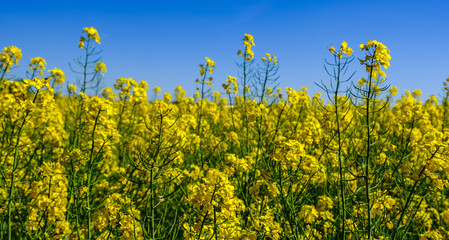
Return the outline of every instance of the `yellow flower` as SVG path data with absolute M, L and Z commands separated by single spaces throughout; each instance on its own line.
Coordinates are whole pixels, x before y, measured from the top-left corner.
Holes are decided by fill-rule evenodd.
M 14 46 L 10 46 L 10 47 L 4 49 L 5 51 L 10 53 L 11 57 L 13 60 L 14 64 L 18 65 L 18 61 L 23 58 L 22 57 L 21 49 L 18 48 Z
M 103 62 L 99 61 L 99 63 L 98 61 L 95 68 L 95 72 L 101 72 L 99 71 L 103 72 L 107 72 L 106 66 Z M 102 72 L 103 77 L 104 75 Z
M 41 57 L 36 57 L 31 59 L 31 63 L 29 64 L 31 72 L 39 69 L 39 74 L 42 75 L 43 75 L 43 71 L 46 67 L 46 60 Z
M 390 50 L 383 44 L 377 41 L 373 40 L 369 40 L 366 45 L 362 44 L 360 45 L 361 51 L 366 51 L 366 55 L 364 60 L 360 60 L 361 65 L 366 65 L 366 70 L 375 81 L 379 80 L 379 76 L 386 77 L 386 74 L 381 68 L 382 65 L 386 70 L 390 65 L 390 61 L 391 57 L 390 54 Z M 381 78 L 380 81 L 384 81 Z
M 366 84 L 366 79 L 364 78 L 362 78 L 358 80 L 359 86 L 365 86 Z
M 255 46 L 254 41 L 254 39 L 252 35 L 248 34 L 245 33 L 245 36 L 243 40 L 246 42 L 250 43 L 252 46 Z
M 131 90 L 139 84 L 131 78 L 128 78 L 122 77 L 117 79 L 115 85 L 114 83 L 114 87 L 116 90 L 120 90 L 119 96 L 122 98 L 126 96 L 129 97 L 131 94 Z
M 314 222 L 315 222 L 316 218 L 318 218 L 319 214 L 315 207 L 311 205 L 303 205 L 301 208 L 299 215 L 300 219 L 304 220 L 305 223 L 310 224 Z
M 345 41 L 343 41 L 341 45 L 341 48 L 340 49 L 343 54 L 351 56 L 350 55 L 352 54 L 353 50 L 347 46 L 347 42 Z
M 21 49 L 18 48 L 14 46 L 4 47 L 4 52 L 0 53 L 0 68 L 2 68 L 4 67 L 6 71 L 9 71 L 11 66 L 15 64 L 16 65 L 18 65 L 18 61 L 22 59 L 22 56 Z
M 50 74 L 51 74 L 50 78 L 52 78 L 56 81 L 54 82 L 60 84 L 64 82 L 66 78 L 65 75 L 65 74 L 62 70 L 58 68 L 54 68 L 53 70 L 49 70 Z
M 168 103 L 171 102 L 172 98 L 171 94 L 166 92 L 166 93 L 163 94 L 164 101 Z
M 107 87 L 103 89 L 103 91 L 102 95 L 104 98 L 113 100 L 117 98 L 117 96 L 110 87 Z
M 338 52 L 337 55 L 340 60 L 342 57 L 342 53 L 340 52 Z
M 87 33 L 87 37 L 91 39 L 93 39 L 99 44 L 101 44 L 101 40 L 99 36 L 98 32 L 95 28 L 91 27 L 85 27 L 82 31 Z
M 251 49 L 247 49 L 246 53 L 247 55 L 246 60 L 251 61 L 254 57 L 254 53 Z
M 160 96 L 161 90 L 159 86 L 155 86 L 153 90 L 153 92 L 154 92 L 156 96 Z
M 343 41 L 341 45 L 341 49 L 346 49 L 347 47 L 347 42 L 345 41 Z
M 335 49 L 332 45 L 329 49 L 329 51 L 333 54 L 335 50 Z
M 358 45 L 360 46 L 361 51 L 363 51 L 365 47 L 365 45 L 363 44 Z
M 200 98 L 201 96 L 200 92 L 196 92 L 194 95 L 195 98 Z
M 445 211 L 440 214 L 440 215 L 443 219 L 444 223 L 449 226 L 449 209 Z
M 383 44 L 382 43 L 375 40 L 369 40 L 367 41 L 368 45 L 361 44 L 360 46 L 362 52 L 363 50 L 368 51 L 369 49 L 373 49 L 375 51 L 375 55 L 373 56 L 366 56 L 368 57 L 364 59 L 366 60 L 361 61 L 363 65 L 367 60 L 369 60 L 373 58 L 381 65 L 386 69 L 390 66 L 390 61 L 391 57 L 390 54 L 390 50 Z
M 211 58 L 206 57 L 205 58 L 207 62 L 206 66 L 215 67 L 215 62 L 210 59 Z
M 81 35 L 78 47 L 81 49 L 84 49 L 85 44 L 84 46 L 84 44 L 85 38 L 82 36 Z
M 228 95 L 229 94 L 231 93 L 231 83 L 234 87 L 234 94 L 236 94 L 238 93 L 238 89 L 237 78 L 235 77 L 230 76 L 232 75 L 227 75 L 228 79 L 226 81 L 229 83 L 227 84 L 222 84 L 222 86 Z
M 390 96 L 396 96 L 397 94 L 398 88 L 394 86 L 392 87 L 387 91 L 392 95 Z
M 268 60 L 271 61 L 272 61 L 272 59 L 270 53 L 266 53 L 265 55 L 266 55 Z
M 253 36 L 249 34 L 245 34 L 245 36 L 243 39 L 243 44 L 245 47 L 245 53 L 246 55 L 245 60 L 250 61 L 254 58 L 254 54 L 252 50 L 251 49 L 252 46 L 255 46 L 254 41 L 254 40 Z M 239 56 L 243 56 L 242 52 L 239 49 L 238 54 Z
M 422 93 L 421 90 L 417 89 L 415 89 L 412 93 L 413 96 L 418 98 L 421 97 Z
M 45 87 L 50 87 L 49 84 L 49 78 L 43 78 L 35 77 L 35 78 L 31 80 L 32 79 L 23 79 L 23 82 L 29 86 L 33 86 L 37 89 L 39 90 Z M 51 91 L 50 88 L 49 90 Z
M 69 88 L 68 89 L 70 93 L 76 93 L 77 87 L 75 85 L 71 84 L 69 84 Z

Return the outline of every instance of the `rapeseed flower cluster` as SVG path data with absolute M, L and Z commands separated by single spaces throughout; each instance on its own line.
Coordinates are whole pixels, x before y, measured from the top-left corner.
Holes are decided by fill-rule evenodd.
M 233 91 L 234 95 L 237 95 L 238 91 L 238 87 L 237 78 L 230 75 L 228 75 L 226 80 L 227 84 L 223 84 L 222 86 L 228 95 L 231 94 L 231 84 L 233 87 Z
M 348 47 L 348 45 L 346 41 L 343 41 L 341 45 L 340 49 L 337 53 L 335 47 L 331 46 L 329 49 L 330 53 L 335 54 L 340 60 L 343 56 L 344 55 L 351 56 L 353 52 L 352 48 Z
M 62 70 L 58 68 L 53 68 L 55 69 L 49 70 L 49 71 L 51 75 L 50 78 L 54 79 L 54 82 L 58 84 L 60 84 L 64 83 L 66 79 L 65 74 Z
M 260 59 L 264 62 L 268 60 L 269 62 L 273 62 L 276 66 L 277 64 L 277 58 L 273 53 L 272 57 L 270 53 L 266 53 L 266 55 L 265 53 L 266 57 L 263 57 Z
M 95 72 L 107 72 L 106 66 L 103 62 L 99 61 L 98 63 L 97 61 L 95 68 Z M 102 74 L 103 76 L 105 75 L 103 74 Z
M 30 68 L 30 69 L 32 72 L 38 70 L 39 74 L 42 75 L 43 75 L 43 71 L 46 67 L 46 60 L 41 57 L 36 57 L 31 59 Z
M 22 58 L 22 54 L 21 49 L 15 46 L 10 46 L 8 47 L 4 47 L 3 52 L 0 53 L 0 69 L 5 72 L 9 72 L 11 67 L 15 64 L 16 65 L 18 65 L 19 60 L 23 59 Z
M 251 46 L 255 46 L 253 36 L 249 34 L 245 34 L 245 36 L 243 39 L 243 44 L 245 47 L 244 53 L 240 50 L 238 51 L 238 55 L 240 56 L 244 56 L 245 58 L 245 60 L 250 61 L 254 58 L 254 53 L 251 48 L 253 47 Z
M 93 39 L 94 40 L 99 44 L 101 43 L 101 40 L 99 36 L 98 32 L 95 28 L 91 27 L 85 27 L 83 30 L 83 32 L 86 32 L 89 39 Z M 84 40 L 85 39 L 81 38 L 81 41 L 84 42 Z
M 378 80 L 378 76 L 385 77 L 386 75 L 384 71 L 383 71 L 381 67 L 388 69 L 390 66 L 390 61 L 391 57 L 390 54 L 390 50 L 383 44 L 375 40 L 370 40 L 365 44 L 360 44 L 360 49 L 367 52 L 365 59 L 359 61 L 361 65 L 366 65 L 366 71 L 376 80 Z

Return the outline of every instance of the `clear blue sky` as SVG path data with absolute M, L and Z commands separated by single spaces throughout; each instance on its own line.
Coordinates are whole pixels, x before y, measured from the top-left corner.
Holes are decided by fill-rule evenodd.
M 228 74 L 236 76 L 238 71 L 235 62 L 241 60 L 235 53 L 243 48 L 241 39 L 245 33 L 253 34 L 256 45 L 253 49 L 258 60 L 266 52 L 275 53 L 279 57 L 281 87 L 292 87 L 296 89 L 306 85 L 312 93 L 320 90 L 313 83 L 329 80 L 323 68 L 324 58 L 330 58 L 328 47 L 332 44 L 338 46 L 345 39 L 355 51 L 356 57 L 362 57 L 358 45 L 369 40 L 377 40 L 384 43 L 391 51 L 391 66 L 387 71 L 387 83 L 398 87 L 400 91 L 422 89 L 424 99 L 433 94 L 440 96 L 442 83 L 449 75 L 449 0 L 433 1 L 362 1 L 358 0 L 320 1 L 282 1 L 278 0 L 250 1 L 99 1 L 2 1 L 0 47 L 15 45 L 22 49 L 24 58 L 20 62 L 21 67 L 13 70 L 11 76 L 24 76 L 30 58 L 40 56 L 46 58 L 48 70 L 57 66 L 65 71 L 70 82 L 76 78 L 69 68 L 68 63 L 83 53 L 77 46 L 83 26 L 92 26 L 98 29 L 102 42 L 99 48 L 103 50 L 102 57 L 107 66 L 106 81 L 110 87 L 118 77 L 132 77 L 135 81 L 146 80 L 152 89 L 156 85 L 161 87 L 163 92 L 172 92 L 177 85 L 181 85 L 191 96 L 195 90 L 195 79 L 199 77 L 199 63 L 204 62 L 206 56 L 216 62 L 213 90 L 222 90 L 221 86 Z M 363 69 L 355 60 L 349 69 L 357 71 L 356 78 L 365 77 Z

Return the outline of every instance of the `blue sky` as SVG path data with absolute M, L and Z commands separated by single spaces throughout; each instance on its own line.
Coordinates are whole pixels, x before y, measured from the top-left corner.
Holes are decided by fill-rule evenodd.
M 68 63 L 83 53 L 77 46 L 83 27 L 92 26 L 98 29 L 102 42 L 98 49 L 103 50 L 102 57 L 107 66 L 106 85 L 111 86 L 118 77 L 132 77 L 135 81 L 146 80 L 151 88 L 160 86 L 163 92 L 173 93 L 175 86 L 180 85 L 192 96 L 195 90 L 195 79 L 199 77 L 199 64 L 205 62 L 205 56 L 216 62 L 213 90 L 221 91 L 227 75 L 237 76 L 239 70 L 234 63 L 241 60 L 236 54 L 239 49 L 243 49 L 242 40 L 245 33 L 253 34 L 256 46 L 252 48 L 258 61 L 267 51 L 279 57 L 280 86 L 298 89 L 305 85 L 313 93 L 320 90 L 314 83 L 329 80 L 323 67 L 325 58 L 330 59 L 329 46 L 337 46 L 345 39 L 354 50 L 356 57 L 362 57 L 358 45 L 369 40 L 377 40 L 384 43 L 391 51 L 391 66 L 387 71 L 387 83 L 398 87 L 400 91 L 422 89 L 424 99 L 433 94 L 441 96 L 442 83 L 449 75 L 449 1 L 358 1 L 282 1 L 278 0 L 252 1 L 198 1 L 20 1 L 21 5 L 8 1 L 1 4 L 3 11 L 0 15 L 3 31 L 0 38 L 0 47 L 15 45 L 22 49 L 24 58 L 20 62 L 21 67 L 14 69 L 10 76 L 24 76 L 30 58 L 40 56 L 46 59 L 48 70 L 57 67 L 63 69 L 72 83 L 76 77 L 69 69 Z M 349 67 L 349 71 L 356 71 L 354 80 L 365 76 L 363 68 L 355 61 Z

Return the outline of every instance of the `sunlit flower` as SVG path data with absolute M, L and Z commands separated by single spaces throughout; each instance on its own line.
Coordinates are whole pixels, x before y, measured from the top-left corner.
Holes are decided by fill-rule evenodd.
M 85 32 L 87 33 L 87 37 L 94 40 L 99 44 L 101 43 L 101 40 L 98 33 L 97 29 L 96 29 L 92 27 L 85 27 L 84 29 L 83 27 L 83 32 Z M 83 41 L 80 40 L 80 42 L 84 42 L 84 40 L 82 39 Z
M 58 68 L 54 68 L 55 69 L 51 70 L 48 71 L 52 74 L 51 75 L 50 77 L 54 79 L 55 83 L 60 84 L 64 82 L 66 78 L 65 75 L 65 74 L 62 70 Z

